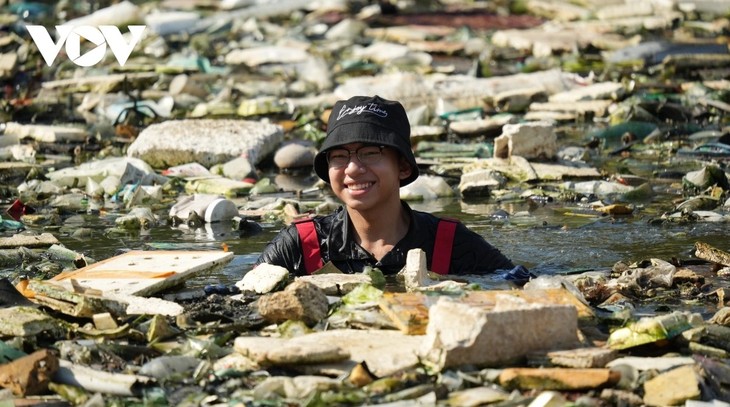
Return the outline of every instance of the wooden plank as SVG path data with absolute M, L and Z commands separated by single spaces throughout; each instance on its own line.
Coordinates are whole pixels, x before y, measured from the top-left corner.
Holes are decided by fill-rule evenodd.
M 529 303 L 546 304 L 572 305 L 576 307 L 579 318 L 590 318 L 594 316 L 592 309 L 583 303 L 566 289 L 545 289 L 543 290 L 497 290 L 471 291 L 462 296 L 424 294 L 419 292 L 405 293 L 385 293 L 379 304 L 381 309 L 402 332 L 411 335 L 421 335 L 425 334 L 428 321 L 428 308 L 436 302 L 440 296 L 449 296 L 458 301 L 489 311 L 493 309 L 496 304 L 497 295 L 507 295 L 521 298 Z
M 164 278 L 176 275 L 176 271 L 164 271 L 153 273 L 142 271 L 116 270 L 99 270 L 92 274 L 88 273 L 84 275 L 84 278 L 89 279 L 138 279 L 140 278 L 145 279 Z
M 90 318 L 95 314 L 105 312 L 109 312 L 115 316 L 126 316 L 125 312 L 127 304 L 111 299 L 88 294 L 69 291 L 62 287 L 56 284 L 44 281 L 31 280 L 29 284 L 28 289 L 33 292 L 35 302 L 70 316 Z
M 147 296 L 176 285 L 204 271 L 220 268 L 232 260 L 234 253 L 221 251 L 133 251 L 96 263 L 74 271 L 63 273 L 51 279 L 72 289 L 71 284 L 72 279 L 82 287 L 100 290 L 105 294 L 121 294 Z

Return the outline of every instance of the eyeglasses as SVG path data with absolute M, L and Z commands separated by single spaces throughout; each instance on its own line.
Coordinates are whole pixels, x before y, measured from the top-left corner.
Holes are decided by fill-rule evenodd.
M 330 168 L 339 168 L 346 167 L 350 161 L 350 157 L 354 154 L 362 165 L 372 165 L 378 163 L 383 156 L 382 151 L 386 146 L 364 146 L 355 150 L 339 149 L 330 150 L 327 154 L 327 161 Z

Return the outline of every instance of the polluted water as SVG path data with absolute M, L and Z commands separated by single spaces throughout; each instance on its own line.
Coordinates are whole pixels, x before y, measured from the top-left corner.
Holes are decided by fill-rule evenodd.
M 394 1 L 206 0 L 35 2 L 0 0 L 0 203 L 0 405 L 320 406 L 341 405 L 451 406 L 644 405 L 718 406 L 730 403 L 730 320 L 725 300 L 730 272 L 730 170 L 729 2 L 692 0 L 620 1 Z M 264 247 L 283 228 L 300 219 L 332 213 L 341 203 L 312 170 L 334 102 L 357 95 L 377 95 L 403 103 L 411 125 L 411 141 L 421 176 L 399 194 L 414 209 L 456 219 L 484 237 L 520 267 L 487 275 L 431 274 L 423 250 L 413 249 L 399 275 L 385 275 L 376 268 L 345 275 L 330 264 L 311 276 L 294 276 L 280 267 L 255 263 Z

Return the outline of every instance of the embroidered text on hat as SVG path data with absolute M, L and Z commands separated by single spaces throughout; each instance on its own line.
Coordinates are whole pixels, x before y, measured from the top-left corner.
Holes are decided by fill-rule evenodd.
M 380 117 L 386 118 L 388 116 L 388 112 L 377 103 L 366 103 L 368 104 L 349 107 L 344 104 L 338 113 L 336 120 L 340 120 L 347 115 L 355 114 L 359 115 L 365 113 L 370 113 Z

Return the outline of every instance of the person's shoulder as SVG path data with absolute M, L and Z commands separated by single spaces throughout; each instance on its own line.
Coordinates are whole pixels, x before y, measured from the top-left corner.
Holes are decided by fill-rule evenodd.
M 410 210 L 413 217 L 419 220 L 427 220 L 432 222 L 437 223 L 441 221 L 449 221 L 459 223 L 461 223 L 459 219 L 446 216 L 438 216 L 431 213 L 421 211 L 413 209 Z
M 427 212 L 424 212 L 416 210 L 411 210 L 412 219 L 421 227 L 428 226 L 435 229 L 441 220 L 442 218 Z
M 422 212 L 418 212 L 419 222 L 430 224 L 435 228 L 440 228 L 439 225 L 451 223 L 455 224 L 454 232 L 456 236 L 469 237 L 471 238 L 479 235 L 464 224 L 460 219 L 447 216 L 438 216 L 428 213 Z
M 291 227 L 296 227 L 297 224 L 311 222 L 319 226 L 325 225 L 329 225 L 335 222 L 342 221 L 343 217 L 343 212 L 339 209 L 330 213 L 322 215 L 317 215 L 305 217 L 297 219 L 292 222 Z

